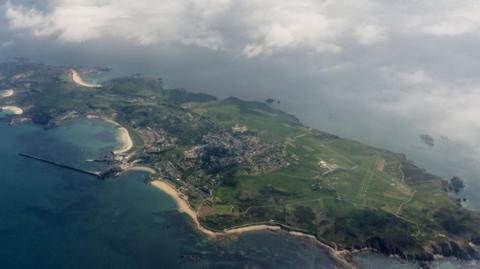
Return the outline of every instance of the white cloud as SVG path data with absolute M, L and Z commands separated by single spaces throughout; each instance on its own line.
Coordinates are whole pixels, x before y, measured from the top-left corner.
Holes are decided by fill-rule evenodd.
M 378 26 L 374 24 L 365 24 L 357 27 L 356 28 L 355 34 L 358 39 L 358 42 L 363 45 L 372 45 L 386 40 L 385 30 Z
M 345 20 L 339 17 L 329 17 L 325 14 L 327 6 L 321 1 L 297 1 L 286 4 L 272 1 L 261 2 L 252 4 L 248 7 L 249 12 L 244 19 L 249 30 L 249 38 L 250 42 L 245 46 L 244 54 L 250 57 L 256 56 L 260 54 L 271 54 L 280 51 L 294 49 L 306 49 L 318 52 L 325 52 L 338 53 L 342 50 L 341 46 L 336 43 L 336 39 L 343 34 L 347 26 Z
M 415 71 L 403 72 L 397 72 L 396 76 L 400 82 L 401 83 L 405 86 L 407 87 L 418 86 L 427 86 L 431 85 L 435 82 L 434 81 L 430 74 L 429 74 L 424 70 L 413 70 Z
M 454 82 L 443 79 L 436 78 L 426 70 L 417 69 L 406 71 L 405 70 L 399 71 L 392 67 L 388 67 L 383 70 L 382 74 L 384 78 L 390 86 L 385 94 L 389 95 L 388 102 L 383 99 L 374 105 L 382 111 L 397 115 L 402 117 L 408 119 L 411 124 L 415 124 L 417 129 L 426 130 L 435 135 L 445 135 L 456 141 L 471 145 L 480 154 L 480 144 L 472 142 L 480 140 L 480 123 L 477 118 L 480 114 L 480 81 L 458 81 Z
M 420 32 L 439 37 L 454 37 L 469 34 L 479 33 L 480 29 L 480 2 L 467 0 L 465 1 L 440 1 L 422 8 L 414 15 L 407 17 L 408 21 L 406 21 L 408 31 L 415 32 Z
M 58 41 L 58 47 L 67 47 L 69 43 L 87 42 L 103 38 L 118 41 L 123 49 L 131 43 L 150 46 L 144 50 L 169 52 L 164 43 L 175 46 L 181 44 L 223 51 L 214 57 L 215 64 L 204 64 L 205 70 L 190 70 L 193 77 L 202 73 L 217 74 L 223 74 L 224 85 L 236 85 L 230 81 L 240 77 L 238 69 L 247 74 L 270 71 L 269 76 L 250 74 L 249 84 L 267 84 L 269 89 L 295 90 L 294 95 L 316 102 L 322 98 L 326 88 L 333 95 L 353 99 L 352 106 L 366 104 L 378 114 L 400 116 L 419 128 L 446 135 L 461 142 L 477 145 L 480 138 L 480 108 L 480 80 L 477 76 L 480 65 L 477 50 L 480 38 L 480 2 L 476 0 L 412 0 L 400 1 L 378 0 L 241 0 L 179 0 L 173 1 L 145 0 L 45 0 L 48 9 L 41 11 L 19 4 L 20 0 L 12 0 L 3 9 L 11 30 L 0 28 L 4 32 L 22 33 L 9 38 L 0 47 L 19 47 L 25 33 Z M 196 59 L 189 59 L 185 65 L 175 63 L 185 69 L 198 68 L 197 63 L 205 60 L 204 53 Z M 237 61 L 238 54 L 250 59 Z M 131 53 L 144 49 L 133 46 Z M 263 65 L 252 69 L 257 60 Z M 237 85 L 245 85 L 244 78 Z M 207 82 L 208 86 L 219 82 Z M 238 65 L 233 68 L 227 64 Z
M 12 30 L 24 29 L 29 30 L 35 36 L 54 36 L 65 42 L 83 42 L 104 37 L 111 37 L 135 42 L 139 44 L 176 43 L 205 47 L 216 50 L 221 49 L 229 42 L 241 48 L 244 55 L 251 57 L 274 54 L 279 52 L 297 50 L 312 52 L 337 54 L 352 46 L 352 40 L 362 46 L 369 46 L 389 40 L 391 36 L 398 36 L 408 33 L 418 33 L 440 37 L 453 37 L 480 31 L 480 2 L 467 0 L 458 2 L 444 1 L 406 1 L 393 4 L 388 1 L 376 0 L 301 0 L 293 1 L 259 0 L 234 1 L 228 0 L 185 0 L 169 1 L 147 0 L 49 0 L 49 11 L 43 12 L 25 7 L 12 1 L 5 6 L 5 14 Z M 236 32 L 234 41 L 230 40 L 233 28 Z
M 420 129 L 426 129 L 437 135 L 446 135 L 457 141 L 468 143 L 476 142 L 480 137 L 480 124 L 478 120 L 478 115 L 480 115 L 480 108 L 478 104 L 480 101 L 480 87 L 472 85 L 470 89 L 459 89 L 454 86 L 449 87 L 445 85 L 438 84 L 435 88 L 423 91 L 419 90 L 407 92 L 398 95 L 394 102 L 382 105 L 381 106 L 384 110 L 404 117 L 416 123 Z M 479 145 L 474 143 L 472 146 Z M 478 150 L 480 153 L 480 146 Z
M 455 36 L 469 33 L 474 31 L 478 29 L 478 25 L 469 22 L 457 23 L 453 21 L 443 21 L 445 22 L 440 22 L 427 25 L 423 27 L 424 32 L 437 36 L 441 37 L 448 36 Z
M 29 30 L 35 36 L 54 36 L 64 42 L 83 42 L 105 37 L 112 37 L 137 42 L 138 44 L 177 43 L 217 49 L 224 48 L 226 39 L 230 39 L 232 27 L 237 30 L 241 40 L 236 40 L 246 56 L 270 55 L 279 52 L 298 49 L 320 53 L 339 53 L 343 51 L 342 41 L 352 37 L 365 46 L 385 40 L 386 30 L 372 23 L 369 16 L 362 17 L 357 14 L 368 14 L 374 0 L 358 0 L 354 4 L 346 1 L 316 0 L 280 1 L 266 0 L 235 2 L 228 0 L 185 0 L 171 1 L 139 0 L 134 1 L 124 0 L 50 0 L 50 9 L 44 13 L 12 2 L 6 5 L 5 13 L 11 29 L 16 30 L 20 29 Z
M 49 27 L 45 20 L 45 17 L 37 11 L 33 9 L 28 10 L 22 7 L 17 8 L 13 8 L 10 6 L 6 8 L 5 15 L 9 19 L 10 27 L 14 29 L 22 29 L 29 28 L 34 29 L 33 33 L 37 36 L 46 35 L 53 33 L 53 29 Z
M 56 0 L 52 2 L 52 9 L 43 15 L 38 11 L 7 3 L 6 14 L 12 29 L 29 29 L 36 36 L 44 36 L 57 35 L 59 39 L 65 42 L 82 42 L 104 37 L 111 37 L 133 41 L 141 44 L 164 43 L 178 43 L 218 49 L 223 47 L 223 39 L 214 26 L 215 15 L 230 3 L 226 0 L 200 0 L 164 2 L 160 3 L 150 0 L 138 0 L 134 1 L 120 0 L 115 1 L 95 0 L 68 0 L 64 1 Z

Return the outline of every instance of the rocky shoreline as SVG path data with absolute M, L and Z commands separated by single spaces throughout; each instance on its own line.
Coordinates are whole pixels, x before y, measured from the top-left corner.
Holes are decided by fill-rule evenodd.
M 332 255 L 338 257 L 338 264 L 350 264 L 350 256 L 364 252 L 378 252 L 388 256 L 410 261 L 429 262 L 442 257 L 454 257 L 464 260 L 479 260 L 480 256 L 474 245 L 480 243 L 480 238 L 474 238 L 478 233 L 475 226 L 479 219 L 466 211 L 461 211 L 460 207 L 449 207 L 441 208 L 431 215 L 427 223 L 422 219 L 416 219 L 420 211 L 412 211 L 411 220 L 399 214 L 403 207 L 399 207 L 396 214 L 389 212 L 382 214 L 377 214 L 380 210 L 375 211 L 367 207 L 354 216 L 344 216 L 322 233 L 318 233 L 315 227 L 303 226 L 294 220 L 289 222 L 282 218 L 278 218 L 276 222 L 266 215 L 257 218 L 247 219 L 243 218 L 229 222 L 209 222 L 201 215 L 197 216 L 186 200 L 181 198 L 185 193 L 172 187 L 178 197 L 177 204 L 185 203 L 181 210 L 190 216 L 199 230 L 214 237 L 260 230 L 284 230 L 295 236 L 307 237 L 313 239 L 326 248 Z M 103 110 L 99 108 L 110 107 L 103 104 L 94 106 L 90 105 L 80 108 L 82 104 L 90 104 L 87 102 L 73 106 L 59 110 L 34 110 L 36 102 L 29 103 L 24 100 L 19 100 L 26 110 L 24 116 L 10 115 L 7 119 L 14 123 L 28 122 L 20 120 L 31 118 L 33 123 L 49 128 L 60 125 L 68 119 L 82 117 L 93 117 L 117 119 L 132 130 L 137 131 L 131 120 L 144 119 L 154 110 L 145 111 L 141 116 L 134 119 L 128 117 L 132 111 L 126 110 L 124 117 L 118 116 L 119 109 Z M 438 194 L 442 189 L 448 193 L 448 182 L 428 173 L 403 159 L 399 158 L 401 162 L 399 167 L 405 184 L 415 184 L 433 181 L 438 185 L 431 184 L 427 187 L 438 187 Z M 199 121 L 203 118 L 194 114 L 184 112 L 185 108 L 181 107 L 177 110 L 171 110 L 178 114 L 164 120 L 171 120 L 176 119 L 177 121 L 164 121 L 166 126 L 176 127 L 170 132 L 183 139 L 188 140 L 182 134 L 188 126 L 184 125 L 170 125 L 188 122 L 189 118 Z M 137 153 L 136 149 L 127 153 L 132 147 L 130 138 L 127 146 L 112 158 L 112 163 L 129 164 L 125 166 L 118 166 L 120 171 L 133 167 L 135 160 L 130 162 L 129 158 Z M 177 174 L 181 176 L 172 176 L 168 173 L 163 173 L 158 164 L 150 161 L 140 163 L 145 171 L 150 167 L 154 168 L 146 172 L 157 171 L 160 176 L 174 183 L 181 178 L 182 172 Z M 132 102 L 139 102 L 143 105 L 146 101 L 156 103 L 156 95 L 147 95 L 143 97 L 131 97 Z M 158 132 L 151 131 L 153 139 L 158 135 L 168 144 L 173 138 L 166 135 L 159 128 Z M 371 225 L 378 223 L 379 218 L 386 221 L 379 232 L 375 233 L 370 232 Z M 218 136 L 208 134 L 204 137 L 214 140 L 223 139 L 228 142 L 231 137 L 220 132 Z M 85 99 L 91 101 L 91 96 L 107 91 L 108 87 L 101 91 L 92 91 L 86 90 Z M 247 105 L 238 99 L 230 98 L 224 105 Z M 189 150 L 183 153 L 192 160 L 199 156 L 195 150 Z M 265 190 L 286 195 L 290 193 L 278 188 L 270 188 Z M 404 226 L 398 226 L 396 230 L 399 236 L 390 236 L 393 228 L 398 222 L 402 222 Z M 213 151 L 205 153 L 206 155 L 214 153 L 220 156 L 222 147 L 215 147 Z M 334 139 L 327 135 L 317 132 L 316 136 L 327 139 Z M 238 124 L 234 126 L 236 132 L 244 132 L 242 126 Z M 70 89 L 77 94 L 81 89 L 76 86 Z M 150 125 L 137 127 L 148 131 Z M 168 104 L 163 108 L 168 112 L 171 104 Z M 171 170 L 177 172 L 177 166 L 172 165 Z M 331 214 L 325 221 L 333 220 Z M 409 202 L 413 196 L 404 198 Z M 465 217 L 471 217 L 471 220 L 467 220 L 465 225 Z M 186 113 L 189 117 L 177 117 L 185 115 L 181 113 Z M 202 149 L 206 147 L 194 147 L 193 149 Z M 403 240 L 411 235 L 411 240 Z M 366 219 L 373 220 L 369 222 L 361 221 Z M 351 219 L 360 221 L 351 223 Z M 425 203 L 421 205 L 429 205 L 428 210 L 431 204 Z M 305 147 L 309 151 L 313 149 L 309 147 Z M 338 231 L 344 232 L 337 236 Z M 97 116 L 89 115 L 94 112 Z M 198 178 L 195 174 L 191 178 Z M 349 229 L 352 227 L 359 227 L 356 229 Z M 126 128 L 124 134 L 128 135 Z M 126 95 L 120 95 L 121 99 Z M 123 127 L 116 125 L 118 129 Z M 252 135 L 252 141 L 256 141 Z M 222 160 L 219 156 L 216 160 Z M 251 142 L 255 145 L 262 145 Z M 258 106 L 253 107 L 258 110 Z M 185 141 L 185 145 L 190 145 Z M 200 224 L 202 220 L 204 225 Z
M 339 250 L 336 247 L 334 243 L 324 242 L 313 235 L 303 231 L 278 223 L 269 223 L 249 225 L 244 225 L 222 231 L 214 231 L 204 227 L 199 222 L 196 214 L 185 200 L 181 198 L 182 194 L 173 187 L 169 185 L 178 195 L 179 199 L 183 200 L 193 213 L 189 213 L 184 209 L 179 211 L 187 213 L 195 223 L 199 231 L 210 237 L 225 236 L 239 234 L 249 232 L 267 230 L 273 231 L 281 229 L 287 232 L 293 236 L 297 236 L 309 238 L 313 240 L 327 251 L 334 260 L 345 268 L 358 268 L 352 262 L 352 256 L 368 252 L 377 252 L 390 257 L 394 257 L 403 260 L 416 262 L 420 263 L 423 267 L 428 268 L 428 263 L 447 257 L 454 257 L 463 260 L 480 260 L 480 253 L 471 245 L 476 244 L 480 244 L 480 238 L 472 239 L 471 244 L 461 245 L 453 241 L 444 241 L 437 243 L 433 243 L 421 251 L 415 254 L 405 253 L 398 246 L 386 244 L 381 238 L 374 238 L 365 244 Z M 70 113 L 64 117 L 52 120 L 55 122 L 54 126 L 48 124 L 43 127 L 47 128 L 51 128 L 71 119 L 82 117 L 75 113 Z M 101 117 L 95 116 L 87 116 L 84 118 L 106 120 Z M 11 121 L 16 119 L 12 116 Z M 117 129 L 120 124 L 116 123 Z M 178 205 L 179 200 L 175 199 Z M 160 189 L 165 191 L 165 187 Z M 165 192 L 171 196 L 171 193 Z

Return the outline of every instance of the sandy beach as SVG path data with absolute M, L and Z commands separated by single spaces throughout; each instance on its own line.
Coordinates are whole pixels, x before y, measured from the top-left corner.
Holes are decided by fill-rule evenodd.
M 94 115 L 88 115 L 87 118 L 92 119 L 99 119 L 109 123 L 113 125 L 117 128 L 117 136 L 121 142 L 122 146 L 119 148 L 113 151 L 114 154 L 121 154 L 130 151 L 133 146 L 133 141 L 127 129 L 121 125 L 117 122 L 111 119 Z
M 133 146 L 133 142 L 131 138 L 127 129 L 123 127 L 122 127 L 117 123 L 115 123 L 117 128 L 117 133 L 118 137 L 122 144 L 122 145 L 119 149 L 113 150 L 114 154 L 120 154 L 128 152 Z
M 187 201 L 184 200 L 174 186 L 161 180 L 153 180 L 151 185 L 161 190 L 171 197 L 176 201 L 178 211 L 187 214 L 192 220 L 199 231 L 205 235 L 213 238 L 231 235 L 236 235 L 249 232 L 262 231 L 278 231 L 282 230 L 281 226 L 260 224 L 224 230 L 223 232 L 215 232 L 207 229 L 202 226 L 199 221 L 196 213 L 190 206 Z M 312 239 L 327 250 L 331 257 L 345 268 L 350 269 L 356 269 L 357 267 L 346 261 L 341 252 L 336 250 L 320 241 L 315 238 L 315 236 L 299 232 L 289 231 L 290 235 Z
M 24 110 L 16 106 L 12 106 L 8 105 L 10 106 L 4 106 L 0 107 L 4 112 L 5 110 L 8 114 L 17 115 L 22 115 Z
M 181 197 L 179 192 L 171 185 L 163 181 L 159 180 L 151 181 L 151 185 L 161 190 L 171 197 L 176 201 L 179 212 L 187 214 L 191 218 L 195 225 L 198 230 L 204 234 L 210 237 L 217 237 L 223 235 L 222 233 L 211 231 L 205 228 L 199 223 L 196 212 L 191 209 L 188 203 Z
M 94 84 L 86 82 L 82 79 L 80 75 L 76 70 L 72 69 L 71 72 L 71 76 L 73 81 L 78 85 L 89 88 L 99 88 L 102 86 L 99 84 Z
M 141 166 L 133 166 L 125 170 L 128 171 L 133 171 L 144 172 L 152 174 L 156 174 L 157 173 L 156 170 L 153 169 L 149 167 Z
M 249 232 L 271 230 L 281 230 L 281 227 L 272 225 L 266 225 L 262 224 L 258 225 L 254 225 L 236 228 L 224 230 L 223 232 L 215 232 L 207 229 L 202 226 L 199 221 L 196 213 L 184 199 L 182 198 L 180 193 L 170 184 L 160 180 L 155 180 L 151 182 L 151 185 L 162 190 L 164 192 L 173 198 L 176 202 L 178 207 L 178 211 L 186 214 L 192 219 L 195 224 L 196 228 L 201 232 L 208 236 L 213 237 L 238 234 Z
M 0 97 L 2 98 L 6 98 L 10 97 L 14 95 L 14 90 L 10 89 L 6 89 L 8 90 L 1 90 L 0 93 Z

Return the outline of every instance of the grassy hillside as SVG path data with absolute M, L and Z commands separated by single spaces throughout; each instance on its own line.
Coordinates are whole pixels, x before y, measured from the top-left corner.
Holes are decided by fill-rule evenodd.
M 68 69 L 17 63 L 0 65 L 2 87 L 13 87 L 17 93 L 13 102 L 25 108 L 26 114 L 35 123 L 53 127 L 73 113 L 80 116 L 92 114 L 116 119 L 130 130 L 136 141 L 135 156 L 142 163 L 156 168 L 162 177 L 173 180 L 189 198 L 191 205 L 196 208 L 202 224 L 210 229 L 217 230 L 256 223 L 275 223 L 312 234 L 333 246 L 346 249 L 371 247 L 388 254 L 397 254 L 405 258 L 431 259 L 435 253 L 468 259 L 479 257 L 469 243 L 480 243 L 479 214 L 460 207 L 449 196 L 449 183 L 417 167 L 402 155 L 366 145 L 306 127 L 293 116 L 271 108 L 263 103 L 243 101 L 233 97 L 221 100 L 205 94 L 191 93 L 182 89 L 165 90 L 161 80 L 142 78 L 136 76 L 118 79 L 104 83 L 102 89 L 90 89 L 74 85 L 69 77 Z

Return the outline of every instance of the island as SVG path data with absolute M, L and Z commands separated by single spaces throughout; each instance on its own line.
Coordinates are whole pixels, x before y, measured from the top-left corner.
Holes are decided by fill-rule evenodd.
M 433 137 L 431 135 L 425 134 L 420 134 L 419 136 L 422 141 L 422 142 L 431 147 L 433 147 L 435 145 L 435 141 Z
M 224 236 L 257 230 L 286 230 L 294 236 L 306 236 L 314 239 L 323 246 L 345 267 L 354 268 L 348 263 L 350 254 L 362 251 L 374 251 L 408 260 L 430 261 L 439 256 L 455 257 L 466 260 L 479 259 L 480 255 L 474 245 L 480 243 L 480 213 L 457 205 L 453 196 L 451 183 L 418 167 L 404 155 L 373 147 L 305 126 L 294 116 L 273 108 L 264 102 L 247 101 L 232 97 L 220 100 L 213 96 L 180 89 L 165 89 L 160 78 L 146 78 L 136 75 L 119 78 L 96 84 L 85 82 L 77 72 L 67 68 L 20 61 L 0 64 L 0 90 L 7 89 L 13 92 L 8 98 L 0 99 L 0 106 L 18 107 L 23 113 L 12 113 L 6 117 L 11 125 L 31 122 L 51 129 L 70 119 L 82 117 L 98 118 L 114 122 L 125 142 L 125 146 L 100 159 L 110 163 L 113 168 L 106 176 L 115 176 L 131 169 L 150 172 L 150 185 L 163 190 L 177 201 L 179 210 L 188 214 L 199 231 L 210 237 Z

